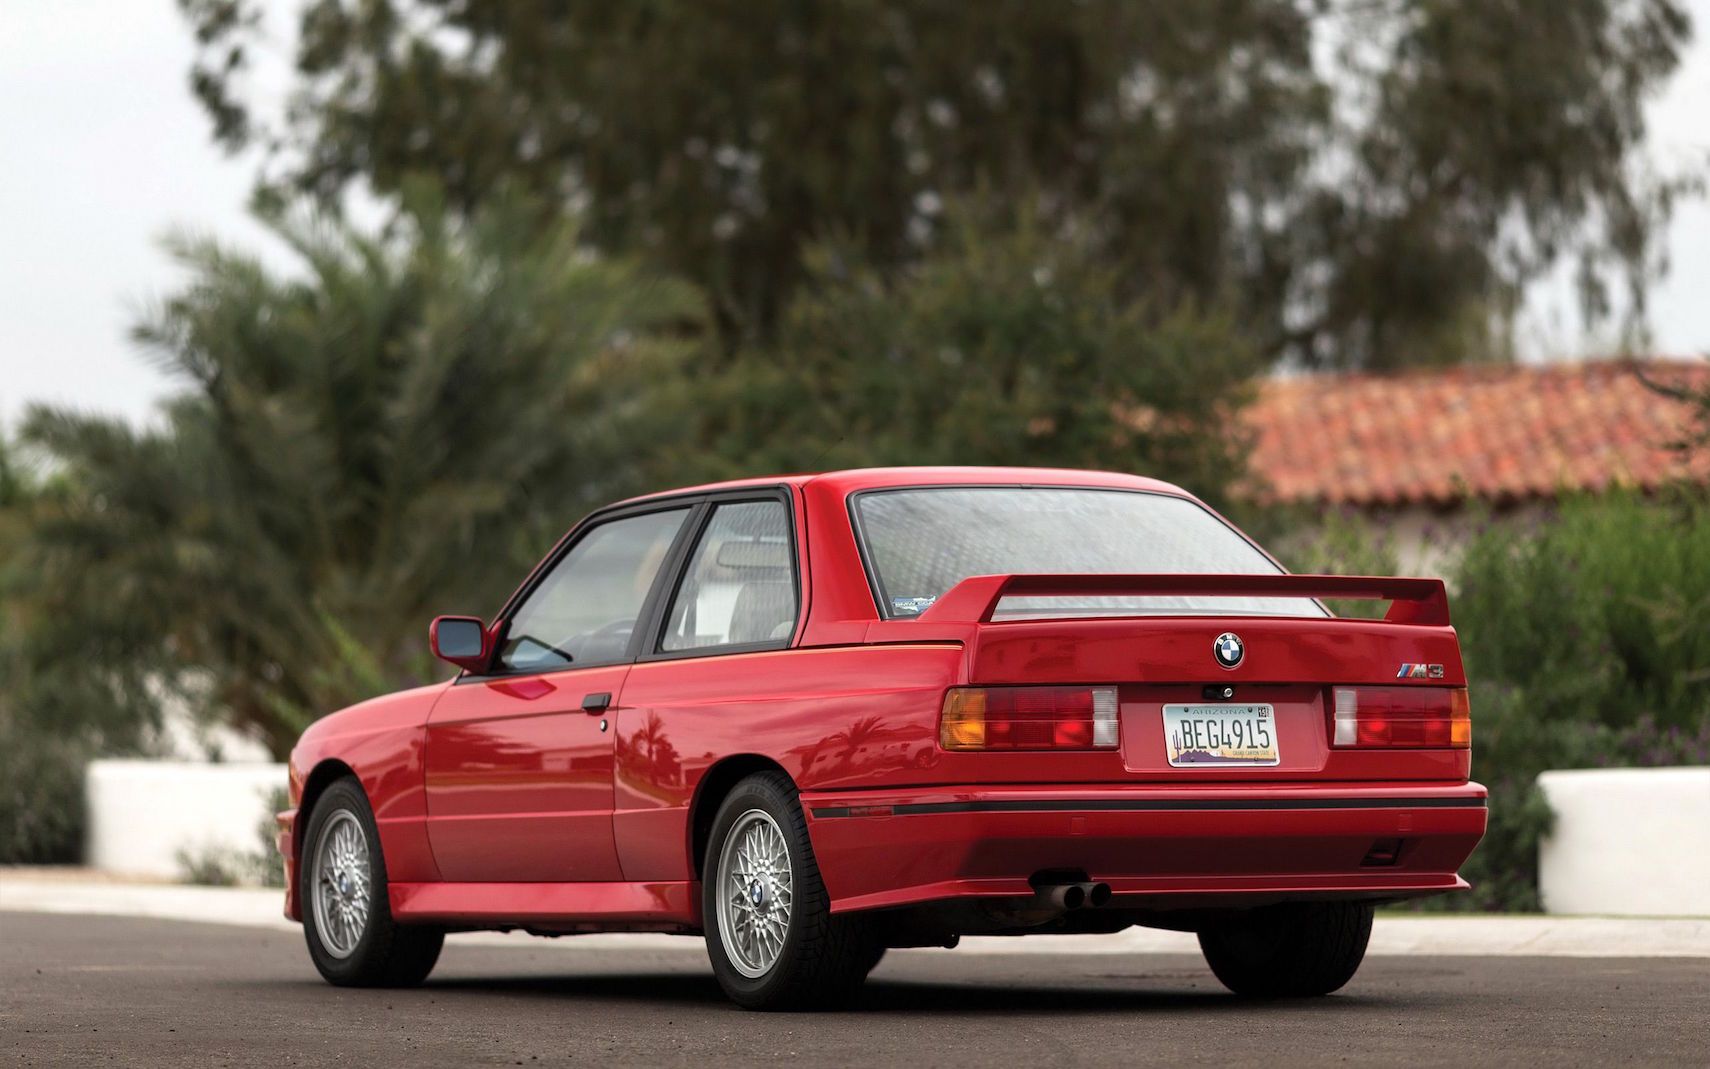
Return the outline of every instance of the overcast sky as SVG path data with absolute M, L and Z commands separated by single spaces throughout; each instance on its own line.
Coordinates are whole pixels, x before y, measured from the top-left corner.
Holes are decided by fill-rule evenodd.
M 11 427 L 27 403 L 44 401 L 145 419 L 172 384 L 146 362 L 126 334 L 142 308 L 172 291 L 181 279 L 158 246 L 159 236 L 172 227 L 192 229 L 261 249 L 268 239 L 244 212 L 256 161 L 228 158 L 211 144 L 207 122 L 187 90 L 190 38 L 172 0 L 10 0 L 0 21 L 0 209 L 0 427 Z M 1653 296 L 1653 324 L 1658 352 L 1683 355 L 1710 352 L 1710 207 L 1699 201 L 1679 211 L 1669 237 L 1674 271 Z M 1710 47 L 1710 0 L 1689 0 L 1701 32 L 1674 82 L 1652 108 L 1653 152 L 1666 164 L 1710 151 Z M 1539 285 L 1521 329 L 1530 358 L 1574 356 L 1606 350 L 1607 340 L 1582 336 L 1569 289 L 1561 278 Z M 298 0 L 272 0 L 278 36 L 290 25 Z

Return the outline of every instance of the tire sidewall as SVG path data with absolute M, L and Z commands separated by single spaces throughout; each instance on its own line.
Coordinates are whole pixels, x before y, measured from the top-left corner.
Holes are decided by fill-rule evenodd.
M 796 799 L 784 796 L 763 779 L 749 779 L 738 785 L 721 805 L 710 834 L 703 868 L 702 893 L 703 924 L 710 960 L 718 980 L 737 1002 L 747 1005 L 771 1002 L 793 982 L 792 965 L 798 955 L 805 921 L 803 908 L 792 908 L 783 944 L 772 967 L 760 977 L 749 978 L 734 966 L 724 943 L 718 918 L 719 864 L 725 840 L 739 817 L 753 809 L 763 810 L 776 822 L 783 835 L 790 862 L 793 897 L 796 903 L 802 903 L 801 884 L 807 863 L 796 830 Z
M 312 810 L 297 868 L 298 892 L 306 941 L 313 962 L 324 977 L 335 983 L 360 983 L 370 970 L 379 930 L 389 919 L 385 871 L 376 824 L 365 796 L 353 780 L 345 779 L 332 784 L 317 800 Z M 340 959 L 324 947 L 317 925 L 312 895 L 314 891 L 314 856 L 327 823 L 340 811 L 351 813 L 365 837 L 368 851 L 370 901 L 367 921 L 361 936 L 350 954 Z

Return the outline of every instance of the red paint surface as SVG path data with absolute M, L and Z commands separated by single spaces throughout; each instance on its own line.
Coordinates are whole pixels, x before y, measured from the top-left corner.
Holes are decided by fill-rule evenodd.
M 847 495 L 861 489 L 904 485 L 1013 484 L 1108 487 L 1187 496 L 1170 485 L 1126 475 L 1020 469 L 893 469 L 729 483 L 730 488 L 785 487 L 793 504 L 803 607 L 789 649 L 669 659 L 443 684 L 376 699 L 316 722 L 292 752 L 292 806 L 340 765 L 354 770 L 377 813 L 394 910 L 400 917 L 475 927 L 509 925 L 556 930 L 693 930 L 699 925 L 694 822 L 730 769 L 776 765 L 802 790 L 812 841 L 837 910 L 1029 894 L 1028 876 L 1044 868 L 1076 868 L 1110 884 L 1120 904 L 1195 907 L 1327 892 L 1398 897 L 1462 887 L 1455 872 L 1484 831 L 1483 788 L 1469 783 L 1466 750 L 1331 750 L 1328 688 L 1334 684 L 1456 685 L 1465 678 L 1440 583 L 1281 577 L 1271 588 L 1400 596 L 1389 621 L 1208 617 L 982 622 L 1003 589 L 1210 587 L 1240 591 L 1253 577 L 982 577 L 966 581 L 920 619 L 880 621 L 850 526 Z M 1102 752 L 945 753 L 936 742 L 944 689 L 969 684 L 1118 684 L 1121 746 Z M 1170 769 L 1164 756 L 1162 705 L 1197 701 L 1208 683 L 1235 685 L 1238 701 L 1275 705 L 1282 763 L 1274 768 Z M 1045 804 L 1046 810 L 815 817 L 814 809 L 989 802 Z M 1213 664 L 1212 639 L 1230 629 L 1244 637 L 1248 656 L 1233 672 Z M 1138 800 L 1175 804 L 1246 799 L 1255 807 L 1113 811 L 1100 804 Z M 1461 808 L 1359 806 L 1361 798 L 1460 798 Z M 1395 866 L 1362 867 L 1373 839 L 1407 840 Z M 1444 678 L 1395 683 L 1401 662 L 1444 664 Z M 281 845 L 294 865 L 301 822 L 295 810 L 282 815 Z M 1286 808 L 1289 803 L 1328 797 L 1354 803 L 1346 808 Z M 603 715 L 582 711 L 585 694 L 613 695 Z M 654 495 L 661 502 L 722 487 Z

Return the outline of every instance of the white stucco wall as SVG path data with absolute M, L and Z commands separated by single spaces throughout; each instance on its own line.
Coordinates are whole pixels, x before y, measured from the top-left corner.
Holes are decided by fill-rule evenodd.
M 212 763 L 142 760 L 99 760 L 90 764 L 84 781 L 89 815 L 85 861 L 95 868 L 117 873 L 173 878 L 179 875 L 178 851 L 216 849 L 255 853 L 260 847 L 259 827 L 268 814 L 269 792 L 287 785 L 286 766 L 272 763 Z
M 1557 817 L 1554 831 L 1540 846 L 1540 888 L 1546 911 L 1553 913 L 1710 916 L 1710 767 L 1675 768 L 1554 771 L 1541 774 L 1538 781 Z

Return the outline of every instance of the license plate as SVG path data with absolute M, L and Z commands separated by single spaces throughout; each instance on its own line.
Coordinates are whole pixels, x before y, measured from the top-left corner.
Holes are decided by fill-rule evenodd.
M 1163 722 L 1167 756 L 1171 767 L 1252 766 L 1276 766 L 1280 761 L 1274 712 L 1271 705 L 1164 705 Z

